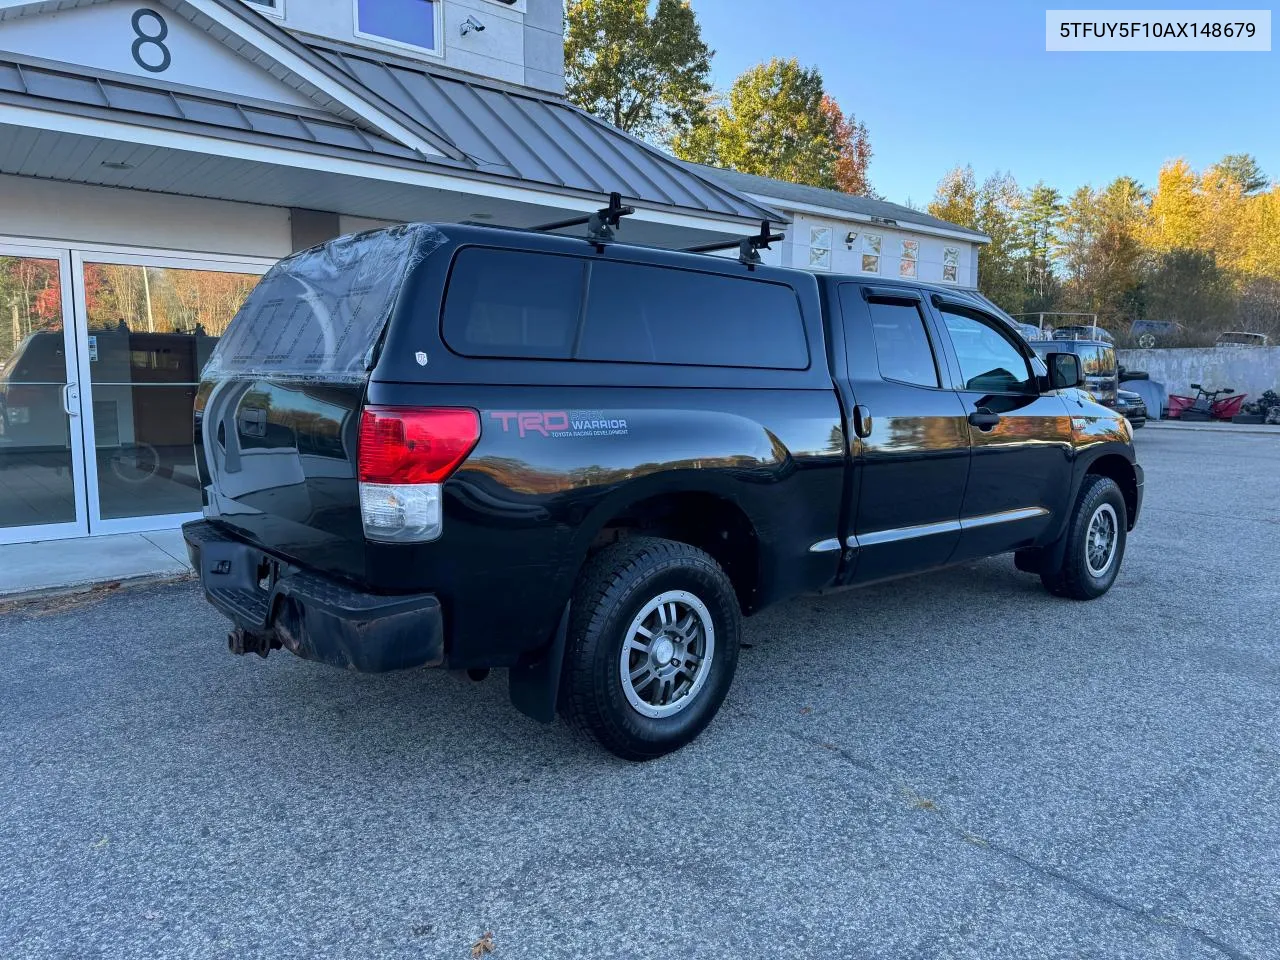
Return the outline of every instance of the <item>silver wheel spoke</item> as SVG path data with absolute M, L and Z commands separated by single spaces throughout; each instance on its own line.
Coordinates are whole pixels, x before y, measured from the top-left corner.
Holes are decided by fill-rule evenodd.
M 627 640 L 624 646 L 624 651 L 636 650 L 646 655 L 649 654 L 651 647 L 650 643 L 643 643 L 634 636 L 630 636 Z M 652 637 L 651 633 L 649 636 Z

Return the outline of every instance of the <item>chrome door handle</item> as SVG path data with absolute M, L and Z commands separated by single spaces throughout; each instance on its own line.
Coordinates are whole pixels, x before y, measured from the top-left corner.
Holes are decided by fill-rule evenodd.
M 62 395 L 64 411 L 67 415 L 72 417 L 79 416 L 79 402 L 78 385 L 74 383 L 69 382 L 62 387 Z
M 853 421 L 854 431 L 857 437 L 864 439 L 870 436 L 873 426 L 872 418 L 868 407 L 860 404 L 854 406 L 853 413 Z

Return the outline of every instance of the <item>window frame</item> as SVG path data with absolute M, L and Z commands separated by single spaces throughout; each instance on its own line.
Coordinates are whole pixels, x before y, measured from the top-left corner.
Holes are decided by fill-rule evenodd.
M 935 312 L 940 335 L 945 336 L 954 366 L 955 391 L 959 392 L 980 393 L 984 395 L 1022 397 L 1039 396 L 1043 393 L 1042 378 L 1038 373 L 1028 351 L 1035 353 L 1017 335 L 1004 321 L 975 306 L 935 295 L 930 302 Z M 1027 369 L 1029 390 L 1017 390 L 984 391 L 969 387 L 952 332 L 946 323 L 944 314 L 948 312 L 971 319 L 980 324 L 989 328 L 998 336 L 1005 340 L 1022 359 Z
M 884 239 L 883 234 L 874 234 L 863 232 L 860 237 L 859 262 L 859 275 L 868 276 L 882 276 L 883 243 Z M 866 257 L 874 257 L 876 266 L 874 270 L 866 270 Z M 872 239 L 876 240 L 876 248 L 873 252 L 868 246 L 868 241 Z
M 950 389 L 944 374 L 944 366 L 939 355 L 939 346 L 935 340 L 927 310 L 922 300 L 915 291 L 905 292 L 900 296 L 894 296 L 888 293 L 871 292 L 868 288 L 863 288 L 870 325 L 872 345 L 875 351 L 876 367 L 883 382 L 919 389 L 938 391 Z M 914 307 L 920 320 L 935 371 L 935 385 L 922 384 L 885 375 L 881 366 L 879 341 L 875 332 L 875 318 L 870 308 L 877 303 L 907 305 Z
M 286 16 L 285 9 L 286 0 L 241 0 L 249 7 L 264 15 L 277 19 L 285 19 Z
M 830 225 L 810 224 L 809 258 L 808 269 L 828 271 L 832 270 L 832 263 L 835 233 L 834 227 Z M 826 247 L 820 245 L 814 246 L 815 235 L 825 231 L 827 238 Z M 813 250 L 825 250 L 825 256 L 818 262 L 813 261 Z
M 444 5 L 443 0 L 423 0 L 431 5 L 433 11 L 435 47 L 430 48 L 363 31 L 360 25 L 360 0 L 351 0 L 353 20 L 353 35 L 357 38 L 393 48 L 427 54 L 436 57 L 445 57 L 444 32 L 445 28 L 443 11 Z
M 955 284 L 959 285 L 959 269 L 961 250 L 958 245 L 953 245 L 947 244 L 943 246 L 943 252 L 941 268 L 941 282 Z M 946 273 L 948 265 L 955 269 L 955 277 L 951 279 L 947 278 Z M 949 251 L 955 251 L 955 263 L 949 264 L 947 259 Z

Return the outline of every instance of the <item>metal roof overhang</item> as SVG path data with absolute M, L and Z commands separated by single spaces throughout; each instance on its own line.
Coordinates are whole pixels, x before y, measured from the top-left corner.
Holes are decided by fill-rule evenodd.
M 0 173 L 85 184 L 284 207 L 297 207 L 392 221 L 455 221 L 479 219 L 522 228 L 593 211 L 605 203 L 602 197 L 590 193 L 539 188 L 469 173 L 442 173 L 418 163 L 308 151 L 279 144 L 221 141 L 202 135 L 128 125 L 84 116 L 72 117 L 0 103 Z M 706 213 L 637 205 L 637 213 L 624 221 L 618 237 L 623 241 L 677 247 L 753 232 L 750 223 L 708 217 Z
M 514 111 L 544 110 L 569 111 L 555 121 L 602 143 L 580 142 L 581 156 L 562 146 L 539 162 L 537 144 L 504 142 L 513 162 L 477 164 L 472 157 L 429 156 L 323 111 L 289 110 L 278 105 L 144 82 L 117 75 L 98 75 L 45 62 L 0 58 L 0 173 L 275 206 L 299 207 L 377 219 L 454 221 L 480 218 L 520 228 L 588 212 L 602 206 L 609 188 L 619 190 L 637 209 L 619 233 L 624 240 L 672 247 L 749 234 L 773 211 L 719 186 L 675 177 L 662 164 L 684 174 L 675 162 L 609 128 L 589 131 L 585 125 L 599 123 L 561 104 L 502 104 L 512 93 L 473 83 L 458 88 L 460 97 L 484 98 L 484 111 L 507 115 L 502 128 L 509 131 Z

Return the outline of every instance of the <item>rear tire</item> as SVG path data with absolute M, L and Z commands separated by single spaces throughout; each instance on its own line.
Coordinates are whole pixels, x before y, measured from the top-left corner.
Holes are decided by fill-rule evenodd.
M 733 585 L 714 559 L 703 551 L 684 543 L 649 537 L 632 537 L 604 549 L 588 560 L 573 599 L 560 699 L 561 711 L 574 724 L 620 758 L 639 762 L 659 757 L 692 742 L 712 720 L 728 692 L 736 667 L 742 621 Z
M 1112 478 L 1098 475 L 1086 475 L 1077 497 L 1066 535 L 1067 541 L 1062 563 L 1057 570 L 1041 572 L 1042 583 L 1051 594 L 1079 600 L 1090 600 L 1101 596 L 1109 590 L 1117 577 L 1123 558 L 1127 537 L 1127 512 L 1123 494 Z

